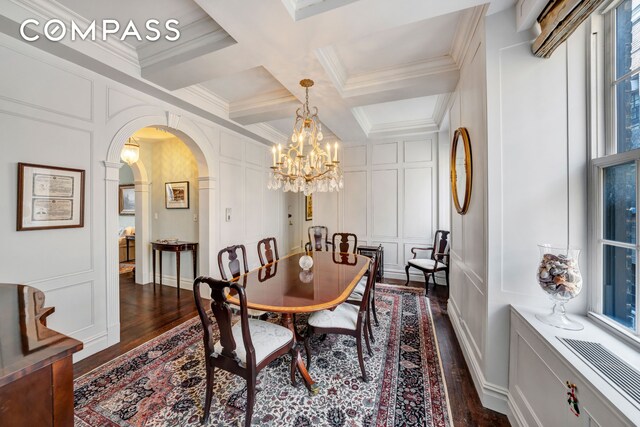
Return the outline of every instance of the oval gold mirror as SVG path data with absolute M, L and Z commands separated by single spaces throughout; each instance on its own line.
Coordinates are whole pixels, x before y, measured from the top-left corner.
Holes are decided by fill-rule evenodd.
M 451 189 L 453 201 L 457 212 L 462 215 L 468 211 L 471 196 L 472 182 L 472 158 L 470 141 L 468 132 L 466 128 L 460 127 L 454 133 L 451 149 L 450 167 L 451 169 Z

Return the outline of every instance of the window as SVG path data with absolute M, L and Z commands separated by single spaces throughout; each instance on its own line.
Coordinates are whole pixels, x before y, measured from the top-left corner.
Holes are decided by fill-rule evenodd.
M 617 327 L 637 336 L 639 332 L 637 317 L 638 295 L 637 291 L 639 242 L 636 209 L 639 189 L 640 149 L 640 0 L 624 0 L 606 14 L 609 39 L 605 41 L 606 80 L 605 88 L 609 113 L 607 137 L 602 149 L 594 151 L 603 154 L 593 159 L 592 193 L 597 207 L 594 216 L 595 236 L 591 262 L 597 267 L 592 270 L 594 283 L 598 288 L 591 305 L 593 310 Z

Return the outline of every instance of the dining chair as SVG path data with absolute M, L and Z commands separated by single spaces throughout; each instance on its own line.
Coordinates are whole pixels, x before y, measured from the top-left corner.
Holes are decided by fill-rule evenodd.
M 218 265 L 221 277 L 225 281 L 234 280 L 249 271 L 247 260 L 246 249 L 244 245 L 240 244 L 236 245 L 232 245 L 220 250 L 218 254 Z M 264 319 L 268 316 L 268 313 L 263 311 L 248 309 L 249 316 Z M 228 273 L 225 267 L 225 256 L 226 254 Z M 240 263 L 240 259 L 242 260 L 242 264 Z
M 375 298 L 376 280 L 378 276 L 378 271 L 381 267 L 382 257 L 382 245 L 379 245 L 378 248 L 372 257 L 380 259 L 378 260 L 377 269 L 374 273 L 375 275 L 370 294 L 370 304 L 368 308 L 367 327 L 371 341 L 371 342 L 375 343 L 375 339 L 373 333 L 371 323 L 371 316 L 372 312 L 375 326 L 378 327 L 379 323 L 377 315 L 376 303 Z M 357 302 L 362 301 L 363 296 L 368 278 L 369 272 L 367 272 L 359 282 L 348 299 Z
M 328 228 L 325 226 L 310 226 L 308 229 L 308 236 L 309 240 L 305 246 L 306 252 L 313 251 L 322 251 L 324 246 L 324 250 L 327 251 L 329 250 L 329 246 L 334 246 L 329 240 Z
M 434 242 L 432 246 L 428 247 L 414 247 L 410 249 L 413 254 L 413 258 L 409 260 L 405 268 L 407 279 L 405 286 L 409 283 L 410 278 L 409 273 L 409 269 L 413 267 L 423 272 L 425 279 L 425 288 L 428 293 L 429 275 L 433 278 L 434 285 L 436 282 L 435 277 L 435 273 L 439 271 L 444 271 L 446 276 L 447 294 L 449 293 L 449 270 L 450 244 L 449 237 L 451 232 L 444 230 L 437 230 L 434 236 Z M 416 258 L 419 251 L 426 251 L 430 252 L 430 258 Z
M 358 240 L 356 234 L 340 232 L 341 233 L 334 233 L 332 236 L 332 241 L 333 251 L 336 252 L 337 251 L 341 253 L 357 253 Z M 337 238 L 340 239 L 339 243 L 336 242 Z
M 349 300 L 339 305 L 333 310 L 324 310 L 312 313 L 309 317 L 308 322 L 307 332 L 305 336 L 305 347 L 307 355 L 307 368 L 309 369 L 311 365 L 311 360 L 310 339 L 313 335 L 336 334 L 352 336 L 356 338 L 356 343 L 358 358 L 363 380 L 367 383 L 369 379 L 366 373 L 362 350 L 362 336 L 364 331 L 364 337 L 368 352 L 371 357 L 373 354 L 370 347 L 369 336 L 363 329 L 368 315 L 368 308 L 370 300 L 370 293 L 372 286 L 375 281 L 375 273 L 378 267 L 379 257 L 376 257 L 370 264 L 368 271 L 369 271 L 362 300 L 358 302 Z
M 294 345 L 293 331 L 277 324 L 249 318 L 244 288 L 238 283 L 219 280 L 200 276 L 194 282 L 195 303 L 203 328 L 206 376 L 206 385 L 204 414 L 201 420 L 203 424 L 208 422 L 212 400 L 215 368 L 222 369 L 242 377 L 247 381 L 247 393 L 245 427 L 250 427 L 255 399 L 257 374 L 266 366 L 277 358 L 289 353 L 291 357 L 290 377 L 292 384 L 296 386 L 296 363 L 298 352 Z M 232 326 L 232 316 L 228 301 L 227 289 L 234 291 L 240 305 L 240 320 Z M 200 286 L 203 282 L 210 287 L 211 300 L 202 299 Z M 220 339 L 214 343 L 216 323 Z M 213 312 L 215 323 L 211 320 L 208 312 L 209 308 Z
M 275 237 L 269 237 L 259 241 L 257 244 L 257 249 L 260 262 L 263 267 L 267 264 L 273 263 L 275 261 L 279 260 L 279 255 L 277 246 L 277 242 Z

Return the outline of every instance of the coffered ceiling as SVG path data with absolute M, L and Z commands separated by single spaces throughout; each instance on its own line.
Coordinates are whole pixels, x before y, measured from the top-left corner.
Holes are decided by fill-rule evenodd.
M 179 41 L 142 42 L 129 38 L 118 46 L 121 57 L 126 53 L 142 78 L 170 91 L 196 90 L 202 96 L 221 106 L 226 118 L 248 128 L 267 130 L 271 140 L 288 138 L 296 109 L 304 99 L 304 90 L 298 84 L 303 77 L 316 81 L 310 92 L 310 106 L 318 106 L 326 136 L 348 143 L 378 138 L 391 138 L 437 131 L 441 126 L 449 95 L 455 88 L 472 32 L 484 13 L 492 13 L 512 5 L 516 0 L 495 0 L 486 8 L 487 0 L 133 0 L 46 0 L 48 5 L 58 5 L 66 16 L 78 16 L 88 20 L 118 19 L 122 28 L 132 19 L 143 30 L 146 19 L 178 19 L 181 33 Z M 15 3 L 39 3 L 45 0 L 10 0 Z

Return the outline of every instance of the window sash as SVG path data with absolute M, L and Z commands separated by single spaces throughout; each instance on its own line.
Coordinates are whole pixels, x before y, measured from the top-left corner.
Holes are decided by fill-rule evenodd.
M 606 156 L 592 160 L 592 188 L 592 198 L 595 202 L 592 207 L 593 222 L 594 226 L 591 234 L 596 236 L 592 239 L 590 262 L 592 268 L 590 269 L 592 290 L 591 294 L 590 309 L 591 314 L 597 317 L 606 318 L 610 321 L 603 323 L 607 326 L 614 326 L 618 333 L 627 334 L 632 334 L 634 339 L 640 342 L 640 320 L 637 313 L 640 306 L 640 291 L 638 293 L 640 277 L 640 262 L 636 262 L 636 270 L 635 274 L 636 280 L 636 327 L 633 331 L 603 314 L 604 296 L 604 265 L 603 258 L 605 245 L 635 250 L 636 256 L 640 256 L 640 227 L 636 227 L 636 244 L 609 240 L 604 238 L 604 216 L 603 212 L 604 202 L 604 168 L 628 163 L 632 161 L 636 163 L 636 200 L 640 202 L 640 149 Z

